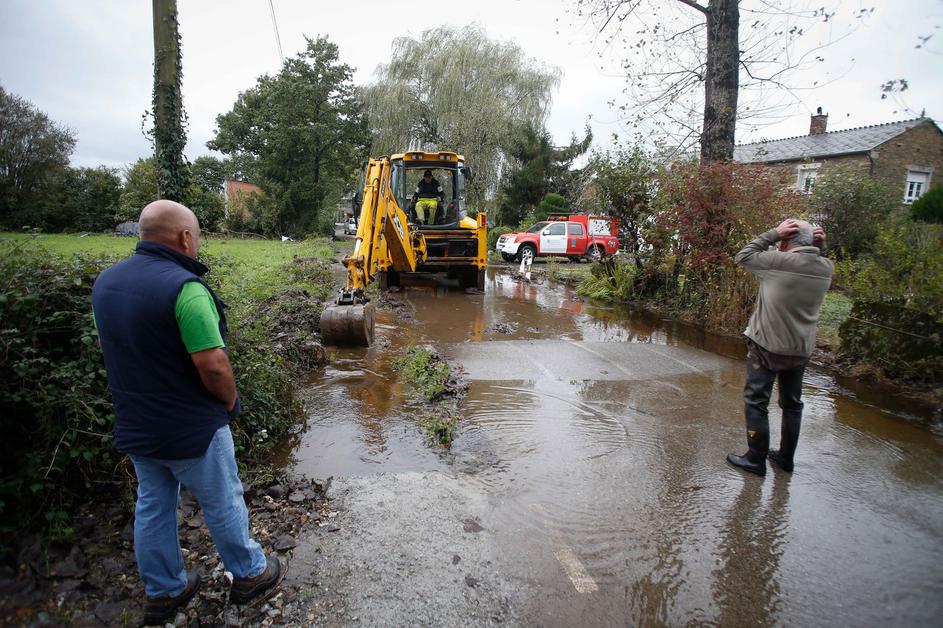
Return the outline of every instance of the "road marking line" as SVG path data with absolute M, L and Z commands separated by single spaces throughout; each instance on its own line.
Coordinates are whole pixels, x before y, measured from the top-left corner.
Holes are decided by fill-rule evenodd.
M 561 564 L 566 572 L 577 592 L 582 593 L 598 592 L 598 587 L 572 549 L 567 546 L 563 546 L 555 552 L 555 556 Z
M 525 356 L 528 360 L 530 362 L 548 378 L 552 381 L 557 381 L 559 378 L 555 375 L 548 369 L 542 364 L 535 359 L 528 353 L 525 352 Z
M 541 516 L 541 523 L 547 531 L 553 543 L 558 548 L 554 551 L 554 555 L 563 568 L 578 593 L 590 593 L 598 591 L 598 586 L 589 574 L 575 552 L 549 524 L 547 520 L 547 514 L 541 503 L 531 503 L 529 507 Z
M 638 374 L 631 371 L 600 353 L 572 340 L 567 340 L 567 342 L 573 346 L 586 352 L 600 359 L 607 365 L 620 371 L 627 376 L 633 379 L 638 379 Z
M 687 362 L 677 358 L 667 353 L 660 351 L 650 344 L 649 349 L 653 352 L 677 363 L 701 375 L 706 375 L 705 371 Z

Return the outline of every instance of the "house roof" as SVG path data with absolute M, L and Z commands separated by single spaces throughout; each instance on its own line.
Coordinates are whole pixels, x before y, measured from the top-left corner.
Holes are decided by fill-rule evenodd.
M 929 118 L 921 117 L 909 120 L 861 127 L 815 135 L 810 135 L 738 145 L 734 150 L 734 160 L 743 163 L 763 163 L 787 161 L 796 161 L 811 158 L 868 152 L 881 144 L 926 121 L 934 122 Z

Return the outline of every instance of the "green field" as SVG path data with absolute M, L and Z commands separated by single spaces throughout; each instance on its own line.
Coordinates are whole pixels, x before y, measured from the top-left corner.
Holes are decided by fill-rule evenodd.
M 214 257 L 226 256 L 234 260 L 274 267 L 289 261 L 296 257 L 309 257 L 332 258 L 341 247 L 351 244 L 345 241 L 334 243 L 325 237 L 297 242 L 292 241 L 284 242 L 270 240 L 222 239 L 203 236 L 201 252 Z M 31 241 L 59 254 L 72 255 L 76 253 L 122 255 L 132 253 L 137 242 L 136 238 L 100 234 L 83 236 L 67 234 L 38 234 L 0 233 L 0 241 L 26 242 Z
M 226 296 L 238 295 L 253 300 L 264 299 L 285 285 L 285 266 L 297 258 L 334 259 L 351 247 L 351 241 L 332 241 L 326 238 L 318 238 L 301 241 L 283 241 L 255 239 L 227 239 L 204 237 L 201 244 L 200 259 L 211 268 L 210 280 L 216 278 Z M 38 234 L 0 233 L 0 242 L 38 246 L 66 257 L 81 254 L 96 256 L 123 256 L 132 254 L 138 239 L 102 234 L 81 236 L 69 234 Z

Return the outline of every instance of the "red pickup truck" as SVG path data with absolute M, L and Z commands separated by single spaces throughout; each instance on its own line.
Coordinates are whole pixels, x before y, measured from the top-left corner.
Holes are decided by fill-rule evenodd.
M 564 256 L 574 260 L 585 257 L 594 260 L 600 260 L 606 256 L 615 254 L 619 248 L 617 223 L 614 218 L 600 216 L 578 215 L 552 216 L 546 221 L 539 222 L 524 232 L 509 233 L 501 236 L 497 239 L 496 249 L 505 261 L 519 261 L 528 257 L 532 259 L 538 256 Z

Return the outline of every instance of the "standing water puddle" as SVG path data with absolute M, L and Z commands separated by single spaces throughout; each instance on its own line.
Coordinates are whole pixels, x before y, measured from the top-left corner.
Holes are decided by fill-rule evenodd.
M 293 454 L 295 471 L 316 477 L 428 471 L 446 472 L 488 495 L 495 515 L 489 525 L 535 586 L 522 615 L 540 623 L 625 623 L 749 625 L 779 623 L 806 625 L 926 624 L 943 615 L 943 443 L 929 422 L 930 411 L 859 401 L 826 373 L 810 368 L 805 376 L 803 429 L 793 477 L 771 469 L 767 478 L 746 477 L 723 463 L 725 453 L 745 449 L 742 413 L 743 347 L 740 343 L 649 315 L 588 306 L 567 288 L 528 284 L 489 270 L 486 293 L 471 295 L 435 288 L 410 288 L 390 298 L 407 306 L 378 311 L 378 344 L 369 349 L 338 350 L 330 366 L 311 380 L 307 396 L 309 424 Z M 471 387 L 459 408 L 463 417 L 452 450 L 443 454 L 428 446 L 414 418 L 421 409 L 398 380 L 390 364 L 399 350 L 409 344 L 429 344 L 464 368 Z M 771 403 L 774 445 L 780 416 Z M 560 587 L 572 584 L 571 596 L 560 597 Z M 541 556 L 548 554 L 558 559 L 551 569 Z

